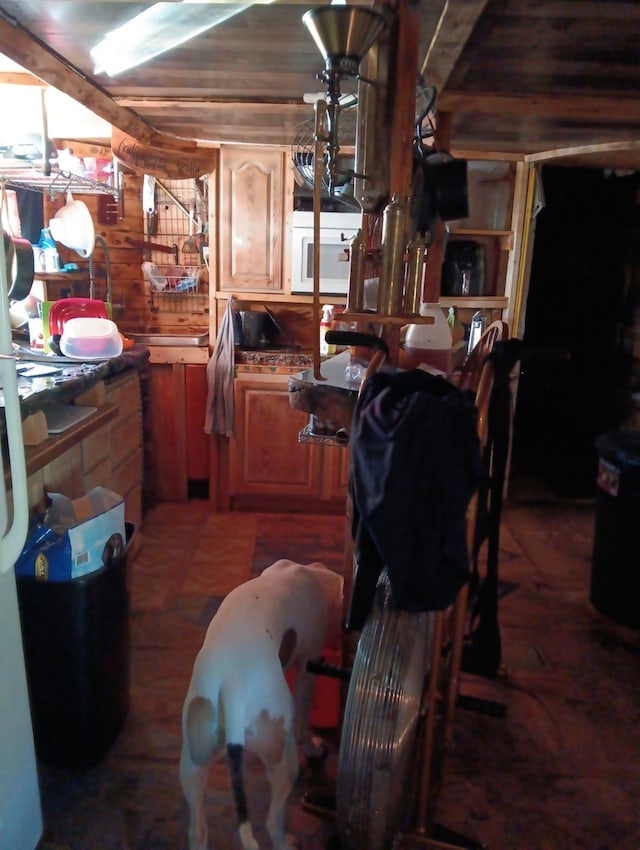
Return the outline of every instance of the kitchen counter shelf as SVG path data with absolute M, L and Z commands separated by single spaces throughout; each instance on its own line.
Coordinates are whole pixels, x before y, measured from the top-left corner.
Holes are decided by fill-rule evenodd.
M 105 381 L 127 372 L 141 370 L 149 359 L 149 350 L 143 346 L 135 345 L 132 349 L 125 351 L 117 357 L 108 360 L 86 363 L 71 361 L 67 358 L 46 355 L 41 352 L 34 352 L 24 349 L 17 349 L 14 353 L 17 361 L 28 362 L 39 365 L 45 364 L 61 368 L 60 372 L 54 375 L 30 378 L 19 376 L 18 381 L 22 418 L 23 420 L 50 404 L 68 404 L 84 393 L 89 391 L 100 382 Z M 0 436 L 5 437 L 4 411 L 0 409 Z
M 389 316 L 371 312 L 354 312 L 346 311 L 339 314 L 338 319 L 341 322 L 366 322 L 379 325 L 395 325 L 418 324 L 434 324 L 434 316 L 398 315 Z
M 27 475 L 30 475 L 64 453 L 70 448 L 109 422 L 115 420 L 118 414 L 118 407 L 114 405 L 106 405 L 84 419 L 76 425 L 71 426 L 59 435 L 50 436 L 37 445 L 25 447 L 25 455 Z
M 232 298 L 234 304 L 238 309 L 242 309 L 242 304 L 250 304 L 255 302 L 266 303 L 298 304 L 309 305 L 313 304 L 313 296 L 310 294 L 290 294 L 282 291 L 274 292 L 256 292 L 224 291 L 215 291 L 214 296 L 215 300 L 225 302 Z M 330 303 L 336 305 L 343 305 L 346 300 L 346 296 L 342 295 L 323 295 L 323 298 L 330 299 Z
M 139 372 L 146 361 L 146 351 L 140 347 L 135 358 L 120 357 L 110 362 L 112 369 L 105 374 L 92 373 L 97 380 L 88 386 L 81 381 L 71 381 L 74 386 L 65 390 L 65 398 L 59 398 L 55 387 L 34 394 L 27 417 L 22 403 L 26 466 L 30 509 L 40 509 L 42 494 L 46 492 L 60 492 L 73 499 L 88 493 L 94 486 L 103 486 L 121 495 L 125 503 L 125 516 L 138 526 L 142 518 L 143 449 L 141 382 Z M 69 405 L 69 420 L 75 405 L 94 410 L 59 433 L 49 433 L 47 407 L 51 403 Z M 10 465 L 5 463 L 5 486 L 11 490 Z M 9 450 L 5 440 L 1 449 L 5 458 Z

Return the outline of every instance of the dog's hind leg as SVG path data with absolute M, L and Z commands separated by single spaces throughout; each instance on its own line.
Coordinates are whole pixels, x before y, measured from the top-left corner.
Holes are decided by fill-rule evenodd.
M 189 837 L 189 850 L 206 850 L 208 833 L 204 810 L 204 797 L 210 764 L 219 749 L 218 734 L 215 724 L 215 712 L 211 701 L 202 697 L 195 697 L 186 702 L 183 723 L 183 739 L 180 763 L 180 781 L 190 814 Z
M 190 820 L 189 827 L 189 850 L 206 850 L 208 833 L 204 810 L 204 797 L 208 774 L 208 763 L 204 765 L 196 765 L 192 760 L 189 752 L 187 743 L 183 741 L 180 763 L 180 781 L 189 809 Z
M 241 841 L 244 850 L 258 850 L 258 845 L 253 834 L 249 819 L 247 802 L 244 787 L 242 769 L 244 746 L 236 743 L 227 745 L 227 750 L 232 787 L 238 820 L 238 828 Z
M 267 829 L 271 838 L 274 850 L 292 850 L 285 832 L 285 825 L 286 805 L 299 771 L 299 765 L 297 748 L 292 735 L 287 735 L 280 759 L 274 764 L 264 761 L 265 768 L 271 784 L 271 799 L 267 819 Z

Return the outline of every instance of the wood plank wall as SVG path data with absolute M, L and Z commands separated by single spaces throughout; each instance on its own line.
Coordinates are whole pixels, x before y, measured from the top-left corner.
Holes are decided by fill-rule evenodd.
M 117 218 L 113 224 L 102 223 L 99 211 L 101 202 L 117 203 L 111 195 L 77 194 L 73 199 L 85 201 L 92 218 L 96 234 L 103 237 L 107 245 L 112 289 L 113 317 L 122 333 L 144 332 L 150 328 L 173 329 L 181 327 L 208 329 L 209 323 L 208 273 L 204 266 L 200 266 L 198 294 L 177 295 L 152 293 L 149 282 L 144 278 L 141 267 L 146 258 L 140 247 L 130 244 L 127 240 L 142 242 L 145 238 L 145 218 L 142 207 L 143 177 L 122 169 L 123 187 L 122 200 L 117 209 Z M 189 220 L 164 193 L 157 190 L 157 230 L 150 240 L 169 246 L 176 243 L 179 247 L 179 263 L 200 265 L 200 257 L 186 254 L 180 250 L 189 234 Z M 85 274 L 84 280 L 52 279 L 47 281 L 48 300 L 55 300 L 66 295 L 88 297 L 88 260 L 84 260 L 74 251 L 58 244 L 61 264 L 76 263 Z M 93 156 L 111 159 L 110 148 L 64 140 L 54 140 L 57 150 L 71 148 L 74 155 L 81 157 Z M 106 299 L 105 259 L 101 245 L 97 243 L 93 257 L 96 297 Z M 46 224 L 67 201 L 63 191 L 51 198 L 47 192 L 43 194 L 44 219 Z M 191 201 L 185 200 L 193 196 L 193 181 L 175 181 L 167 180 L 163 183 L 191 209 Z M 174 262 L 170 255 L 152 251 L 150 259 L 160 266 Z
M 126 237 L 138 240 L 144 239 L 141 195 L 143 178 L 132 174 L 124 174 L 123 187 L 122 219 L 118 216 L 114 224 L 99 224 L 98 208 L 100 195 L 78 194 L 73 199 L 84 201 L 88 208 L 94 224 L 96 234 L 104 237 L 109 253 L 109 264 L 112 288 L 113 317 L 122 333 L 144 331 L 149 321 L 149 297 L 141 269 L 142 253 L 140 249 L 127 244 Z M 97 243 L 93 257 L 96 292 L 96 297 L 105 297 L 105 259 L 101 246 Z M 88 297 L 88 284 L 66 286 L 64 281 L 48 281 L 49 298 L 53 300 L 71 289 L 72 295 Z M 53 200 L 46 192 L 43 196 L 44 218 L 46 224 L 66 202 L 65 195 L 59 195 Z M 61 264 L 75 263 L 88 273 L 89 262 L 78 255 L 75 251 L 58 244 Z

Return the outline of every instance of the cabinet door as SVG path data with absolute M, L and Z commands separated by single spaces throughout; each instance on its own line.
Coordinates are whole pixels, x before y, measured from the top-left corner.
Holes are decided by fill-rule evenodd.
M 236 413 L 235 434 L 230 441 L 230 495 L 260 495 L 317 497 L 320 490 L 320 456 L 316 445 L 298 442 L 298 434 L 308 422 L 308 415 L 290 407 L 287 380 L 278 379 L 274 381 L 252 379 L 235 381 L 235 409 Z
M 145 425 L 147 436 L 145 443 L 145 487 L 151 500 L 185 502 L 189 497 L 189 483 L 209 481 L 209 454 L 211 438 L 204 433 L 204 426 L 207 392 L 206 363 L 188 364 L 180 362 L 153 362 L 156 354 L 152 352 L 152 363 L 148 369 L 148 406 Z
M 153 497 L 161 501 L 187 501 L 186 452 L 185 391 L 184 366 L 180 364 L 153 364 L 149 369 L 149 423 L 151 434 L 150 444 L 147 448 L 147 486 Z
M 185 407 L 187 444 L 186 449 L 186 476 L 188 481 L 202 481 L 209 479 L 209 450 L 211 437 L 204 432 L 207 395 L 208 391 L 206 369 L 206 365 L 194 364 L 185 365 Z
M 347 447 L 331 446 L 325 446 L 323 454 L 323 469 L 322 498 L 330 500 L 346 500 L 349 476 L 349 464 L 350 452 Z
M 137 373 L 125 373 L 108 380 L 105 386 L 107 404 L 117 404 L 119 409 L 117 418 L 111 423 L 109 446 L 109 454 L 111 467 L 110 488 L 124 497 L 126 518 L 139 526 L 142 519 L 142 488 L 144 473 L 142 405 L 140 381 Z M 100 455 L 100 449 L 96 449 L 96 455 Z M 83 460 L 85 455 L 83 442 Z
M 219 243 L 221 278 L 219 287 L 223 290 L 262 292 L 267 291 L 281 291 L 283 287 L 283 269 L 285 170 L 284 153 L 280 150 L 262 150 L 222 148 L 220 162 L 220 190 Z

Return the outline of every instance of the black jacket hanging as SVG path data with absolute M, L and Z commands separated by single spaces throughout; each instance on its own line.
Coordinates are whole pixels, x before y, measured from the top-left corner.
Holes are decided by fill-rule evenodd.
M 469 502 L 478 485 L 480 465 L 480 445 L 477 433 L 477 415 L 473 393 L 459 390 L 444 379 L 417 369 L 405 372 L 377 372 L 367 381 L 356 405 L 351 435 L 351 490 L 354 508 L 353 531 L 357 567 L 362 566 L 372 580 L 384 568 L 388 572 L 391 605 L 408 611 L 440 610 L 451 604 L 470 573 L 466 537 L 466 513 Z M 359 613 L 348 626 L 357 629 L 368 606 L 360 600 Z M 375 582 L 370 580 L 368 593 Z

